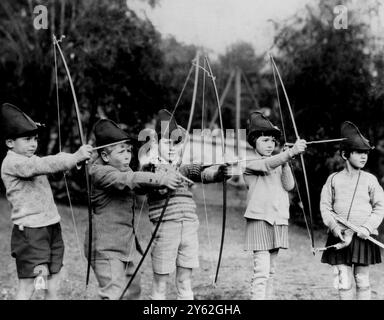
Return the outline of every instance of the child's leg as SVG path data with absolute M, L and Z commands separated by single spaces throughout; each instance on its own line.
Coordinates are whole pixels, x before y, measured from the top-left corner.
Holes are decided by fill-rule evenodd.
M 199 248 L 198 235 L 199 221 L 183 221 L 182 226 L 181 241 L 178 249 L 178 253 L 176 261 L 177 271 L 176 276 L 177 300 L 194 300 L 194 295 L 192 289 L 191 279 L 192 275 L 192 268 L 199 268 Z
M 167 283 L 169 276 L 169 274 L 160 274 L 154 273 L 154 275 L 152 287 L 152 292 L 150 298 L 152 300 L 166 300 Z
M 357 300 L 370 300 L 371 298 L 371 293 L 369 277 L 369 266 L 363 266 L 355 265 L 354 268 L 354 274 L 356 285 L 356 290 Z
M 46 298 L 48 300 L 56 300 L 58 299 L 57 295 L 59 288 L 61 277 L 61 270 L 63 265 L 64 251 L 64 245 L 60 223 L 55 224 L 47 227 L 46 230 L 46 239 L 49 243 L 50 249 L 50 262 L 48 266 L 49 267 L 50 275 L 48 276 Z
M 48 275 L 47 288 L 45 298 L 47 300 L 57 300 L 59 299 L 57 295 L 59 288 L 61 277 L 61 272 L 53 274 L 49 276 Z
M 141 295 L 141 278 L 140 274 L 136 274 L 136 275 L 131 284 L 126 294 L 125 295 L 124 299 L 131 300 L 139 300 Z M 128 283 L 131 279 L 136 268 L 136 266 L 132 261 L 128 261 L 130 262 L 125 263 L 125 281 Z
M 44 275 L 46 275 L 50 272 L 54 273 L 59 271 L 62 265 L 62 260 L 60 261 L 57 259 L 52 259 L 51 241 L 50 232 L 53 227 L 51 226 L 36 228 L 23 227 L 15 225 L 12 232 L 11 245 L 12 255 L 16 260 L 16 265 L 18 276 L 20 280 L 18 291 L 16 295 L 16 299 L 30 299 L 35 291 L 35 280 L 41 268 L 45 269 Z M 54 260 L 55 263 L 51 263 Z
M 175 270 L 176 264 L 176 260 L 178 253 L 178 249 L 181 239 L 181 235 L 182 223 L 173 221 L 164 221 L 161 225 L 154 241 L 151 254 L 152 260 L 152 267 L 154 275 L 150 299 L 155 300 L 162 300 L 166 299 L 167 283 L 170 274 Z
M 353 293 L 352 286 L 352 267 L 347 265 L 336 265 L 335 267 L 337 271 L 336 278 L 337 276 L 337 283 L 336 281 L 338 292 L 339 290 L 339 299 L 342 300 L 352 300 L 354 295 Z
M 33 294 L 35 290 L 34 285 L 34 278 L 23 278 L 19 280 L 18 290 L 15 297 L 16 300 L 27 300 L 31 299 Z
M 192 289 L 191 282 L 192 270 L 191 268 L 177 267 L 176 275 L 176 279 L 177 299 L 180 300 L 193 300 L 194 296 Z
M 91 262 L 92 267 L 99 285 L 99 289 L 98 293 L 101 299 L 106 300 L 115 300 L 119 299 L 122 292 L 127 284 L 130 280 L 135 268 L 134 264 L 131 262 L 126 262 L 116 259 L 97 259 Z M 135 300 L 140 298 L 141 289 L 140 284 L 140 274 L 137 274 L 123 298 L 125 300 Z
M 266 293 L 266 299 L 271 300 L 274 298 L 274 278 L 275 274 L 276 262 L 278 254 L 279 249 L 275 249 L 270 251 L 270 265 L 269 278 L 267 282 Z
M 253 257 L 254 259 L 254 271 L 253 276 L 251 282 L 251 300 L 264 300 L 266 297 L 266 292 L 267 282 L 269 278 L 270 274 L 270 266 L 271 260 L 269 251 L 254 251 Z

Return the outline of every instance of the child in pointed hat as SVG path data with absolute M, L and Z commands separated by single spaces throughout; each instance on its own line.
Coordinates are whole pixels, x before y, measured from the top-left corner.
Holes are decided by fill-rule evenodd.
M 326 247 L 335 245 L 341 242 L 338 250 L 332 249 L 326 250 L 323 254 L 321 261 L 335 267 L 335 285 L 339 292 L 340 299 L 347 300 L 353 299 L 354 295 L 352 284 L 354 277 L 356 284 L 357 299 L 365 300 L 370 299 L 371 295 L 369 276 L 369 265 L 381 262 L 380 248 L 365 238 L 371 235 L 375 238 L 378 234 L 378 228 L 384 218 L 384 192 L 375 176 L 363 170 L 368 160 L 368 153 L 372 148 L 368 140 L 364 137 L 353 123 L 347 121 L 341 125 L 341 136 L 346 139 L 341 143 L 340 152 L 345 163 L 345 168 L 341 171 L 330 175 L 322 189 L 320 204 L 321 213 L 323 221 L 329 230 Z M 338 216 L 356 226 L 356 233 L 337 221 L 334 215 Z
M 136 141 L 132 138 L 115 123 L 108 119 L 101 119 L 94 125 L 94 132 L 98 148 L 98 155 L 89 170 L 92 186 L 92 192 L 91 199 L 94 212 L 93 226 L 92 253 L 91 265 L 95 273 L 99 286 L 99 295 L 102 299 L 115 300 L 120 298 L 128 282 L 133 281 L 122 299 L 139 299 L 141 290 L 139 274 L 132 280 L 133 273 L 136 267 L 133 261 L 136 250 L 142 254 L 142 250 L 137 240 L 134 223 L 135 193 L 139 193 L 152 188 L 167 188 L 173 190 L 179 185 L 179 179 L 176 174 L 168 173 L 134 172 L 131 167 L 132 159 L 137 156 L 134 153 Z M 85 236 L 85 250 L 88 251 L 88 236 Z
M 60 271 L 63 265 L 64 244 L 61 233 L 60 216 L 56 207 L 47 175 L 58 172 L 65 171 L 75 167 L 77 163 L 90 159 L 93 148 L 89 145 L 81 146 L 78 151 L 72 154 L 62 153 L 53 156 L 39 157 L 35 155 L 38 144 L 37 136 L 39 128 L 33 120 L 19 109 L 11 104 L 5 103 L 0 109 L 1 126 L 4 140 L 8 150 L 7 154 L 2 163 L 1 170 L 1 177 L 5 185 L 7 198 L 11 205 L 11 219 L 14 225 L 12 233 L 11 244 L 12 255 L 15 259 L 19 281 L 16 299 L 30 299 L 35 291 L 35 280 L 42 280 L 43 275 L 48 281 L 41 286 L 46 288 L 46 299 L 57 299 L 57 293 L 60 277 Z
M 291 149 L 286 150 L 276 155 L 272 155 L 281 131 L 275 126 L 260 112 L 253 112 L 249 115 L 247 140 L 254 150 L 256 159 L 247 161 L 244 173 L 244 179 L 248 189 L 247 204 L 245 215 L 246 220 L 245 243 L 244 249 L 253 252 L 254 271 L 251 283 L 251 299 L 256 300 L 273 299 L 273 279 L 275 271 L 276 259 L 280 249 L 288 249 L 288 235 L 289 201 L 288 192 L 294 188 L 294 179 L 288 162 L 294 157 L 304 152 L 306 148 L 306 140 L 298 140 Z
M 158 223 L 160 216 L 165 208 L 161 224 L 155 239 L 151 253 L 154 276 L 152 288 L 151 299 L 156 300 L 166 300 L 167 283 L 170 275 L 176 268 L 176 278 L 177 300 L 193 300 L 194 296 L 191 280 L 192 276 L 192 270 L 199 267 L 199 260 L 198 235 L 199 221 L 196 212 L 196 204 L 193 198 L 189 183 L 185 178 L 189 179 L 195 182 L 208 183 L 219 182 L 229 178 L 228 170 L 226 165 L 206 168 L 198 164 L 182 164 L 184 144 L 187 134 L 183 128 L 178 125 L 173 115 L 167 109 L 163 109 L 158 112 L 156 127 L 157 140 L 146 153 L 152 155 L 151 159 L 146 159 L 146 163 L 140 162 L 144 170 L 151 170 L 167 172 L 172 172 L 178 169 L 183 178 L 182 184 L 169 194 L 161 190 L 154 190 L 148 194 L 149 217 L 154 226 Z M 166 199 L 169 195 L 168 205 Z M 141 158 L 145 158 L 144 152 Z

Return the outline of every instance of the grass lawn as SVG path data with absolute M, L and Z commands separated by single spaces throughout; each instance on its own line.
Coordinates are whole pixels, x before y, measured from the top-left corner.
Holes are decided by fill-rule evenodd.
M 196 184 L 193 190 L 197 204 L 200 226 L 199 234 L 200 242 L 200 268 L 195 270 L 193 274 L 193 285 L 196 299 L 202 300 L 229 299 L 249 299 L 249 285 L 252 274 L 252 262 L 251 253 L 243 251 L 244 220 L 243 216 L 245 204 L 246 191 L 229 186 L 228 195 L 227 222 L 224 248 L 218 283 L 215 289 L 211 284 L 215 273 L 220 243 L 222 215 L 222 193 L 221 185 L 206 185 L 204 189 L 206 196 L 207 215 L 205 215 L 202 185 Z M 290 241 L 290 249 L 281 251 L 279 255 L 275 285 L 276 299 L 336 299 L 337 295 L 333 285 L 333 275 L 331 266 L 320 263 L 321 254 L 313 256 L 310 249 L 310 243 L 306 230 L 291 224 L 289 231 Z M 87 223 L 87 208 L 74 208 L 80 243 L 77 243 L 70 211 L 68 207 L 60 205 L 59 210 L 62 220 L 63 235 L 66 247 L 64 262 L 63 276 L 60 292 L 61 298 L 66 300 L 87 299 L 98 299 L 96 279 L 92 273 L 89 286 L 85 290 L 85 275 L 86 263 L 82 253 L 85 227 Z M 0 300 L 13 299 L 16 291 L 17 281 L 16 270 L 14 261 L 10 254 L 11 223 L 8 203 L 4 198 L 0 198 L 0 209 L 2 213 L 0 217 Z M 384 299 L 384 269 L 381 264 L 371 267 L 371 275 L 372 295 L 373 299 Z M 142 298 L 147 299 L 150 293 L 152 275 L 150 254 L 148 255 L 141 269 L 142 275 Z M 150 237 L 151 227 L 145 206 L 138 227 L 140 243 L 145 247 Z M 168 299 L 174 299 L 176 295 L 174 285 L 174 274 L 169 281 Z M 323 246 L 325 242 L 325 232 L 315 232 L 316 246 Z M 36 293 L 33 299 L 41 299 L 41 293 Z M 140 210 L 137 210 L 136 222 Z

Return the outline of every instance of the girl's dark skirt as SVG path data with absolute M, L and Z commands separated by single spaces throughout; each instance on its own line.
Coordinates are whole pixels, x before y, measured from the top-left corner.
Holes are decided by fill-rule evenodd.
M 369 240 L 364 240 L 358 237 L 354 234 L 350 245 L 346 247 L 339 250 L 333 249 L 329 249 L 323 252 L 321 260 L 322 263 L 326 263 L 332 265 L 340 265 L 338 264 L 350 265 L 354 264 L 365 265 L 380 263 L 382 262 L 381 257 L 380 248 Z M 336 237 L 330 232 L 325 246 L 330 246 L 340 242 L 340 238 Z M 376 239 L 373 235 L 372 237 Z

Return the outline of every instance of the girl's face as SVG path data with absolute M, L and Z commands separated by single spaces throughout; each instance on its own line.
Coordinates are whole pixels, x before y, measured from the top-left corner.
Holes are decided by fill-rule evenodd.
M 105 151 L 104 150 L 101 154 L 103 160 L 120 171 L 125 172 L 129 170 L 130 166 L 129 167 L 132 157 L 132 145 L 131 145 L 124 143 L 120 143 L 112 148 L 112 149 L 109 153 Z
M 276 144 L 276 140 L 274 137 L 270 136 L 260 136 L 256 141 L 256 150 L 260 155 L 265 156 L 271 156 L 271 155 L 275 148 Z
M 368 151 L 353 151 L 350 153 L 350 157 L 348 159 L 349 163 L 356 169 L 360 169 L 364 168 L 365 164 L 367 163 L 368 157 Z
M 38 144 L 38 136 L 36 135 L 32 135 L 34 136 L 22 137 L 14 139 L 15 140 L 11 139 L 6 140 L 6 145 L 13 151 L 18 154 L 23 155 L 27 157 L 31 157 L 35 154 Z
M 181 157 L 182 147 L 183 144 L 179 142 L 180 143 L 175 143 L 174 140 L 170 139 L 161 138 L 159 141 L 159 153 L 160 157 L 169 162 L 172 163 L 178 162 L 179 158 Z

